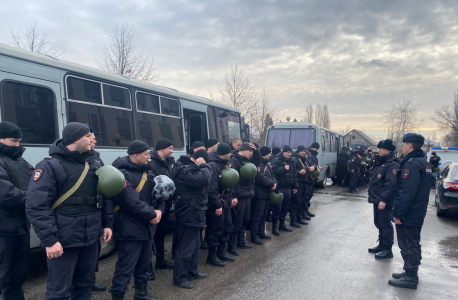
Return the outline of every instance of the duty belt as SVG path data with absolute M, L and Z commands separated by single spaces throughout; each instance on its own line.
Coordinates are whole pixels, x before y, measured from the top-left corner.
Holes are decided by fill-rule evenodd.
M 98 209 L 102 207 L 103 200 L 103 197 L 70 197 L 66 199 L 65 204 L 68 205 L 96 205 Z

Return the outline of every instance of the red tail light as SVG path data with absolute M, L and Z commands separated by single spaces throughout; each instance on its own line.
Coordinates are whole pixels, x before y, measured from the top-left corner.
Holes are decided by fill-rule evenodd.
M 443 181 L 443 185 L 444 189 L 451 190 L 458 190 L 458 183 L 444 182 Z

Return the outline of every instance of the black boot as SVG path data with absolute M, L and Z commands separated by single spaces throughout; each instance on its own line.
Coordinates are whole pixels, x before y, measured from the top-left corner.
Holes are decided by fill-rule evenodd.
M 209 247 L 208 250 L 208 255 L 206 263 L 215 266 L 219 267 L 223 267 L 225 266 L 224 262 L 223 262 L 217 257 L 216 252 L 216 247 Z
M 304 210 L 301 214 L 302 218 L 308 221 L 309 220 L 311 220 L 311 218 Z
M 301 228 L 301 226 L 298 222 L 294 221 L 291 221 L 290 224 L 290 226 L 298 228 Z
M 298 223 L 302 225 L 308 225 L 309 223 L 301 219 L 302 220 L 298 220 L 297 224 Z
M 397 287 L 413 289 L 417 289 L 417 276 L 418 278 L 417 272 L 413 271 L 406 271 L 404 276 L 398 279 L 392 279 L 388 281 L 388 284 Z
M 265 234 L 261 234 L 259 237 L 262 239 L 271 239 L 271 236 L 268 235 L 264 233 Z
M 378 253 L 382 251 L 383 249 L 383 245 L 381 241 L 379 239 L 379 243 L 376 247 L 370 248 L 368 250 L 369 253 Z
M 259 237 L 258 236 L 254 236 L 251 238 L 251 242 L 258 245 L 263 245 L 263 243 Z
M 279 231 L 291 232 L 294 230 L 292 230 L 286 226 L 285 221 L 286 220 L 280 220 Z
M 237 249 L 237 233 L 231 233 L 230 236 L 228 246 L 228 252 L 233 255 L 236 256 L 240 255 Z
M 393 258 L 392 245 L 385 245 L 384 243 L 383 248 L 384 249 L 380 252 L 376 254 L 375 253 L 375 258 L 378 259 L 384 259 Z
M 92 284 L 92 289 L 90 290 L 95 291 L 106 291 L 106 286 L 103 285 L 96 282 L 94 282 L 93 286 Z
M 125 293 L 121 292 L 114 292 L 112 293 L 111 294 L 112 300 L 123 300 L 124 298 Z
M 200 248 L 203 250 L 208 249 L 208 245 L 207 244 L 204 240 L 201 240 L 201 244 Z
M 150 264 L 149 272 L 148 270 L 149 276 L 149 281 L 154 281 L 155 279 L 155 274 L 153 269 L 152 262 Z
M 253 245 L 246 243 L 245 238 L 245 230 L 241 230 L 238 235 L 238 239 L 237 248 L 246 249 L 251 249 Z
M 157 298 L 148 293 L 146 284 L 137 284 L 139 285 L 134 285 L 135 291 L 133 300 L 159 300 L 159 298 Z
M 393 273 L 392 276 L 393 278 L 398 279 L 399 279 L 405 276 L 406 273 L 404 272 L 400 273 Z M 419 281 L 418 272 L 416 278 L 416 282 L 418 285 Z
M 273 220 L 272 223 L 272 234 L 276 236 L 279 236 L 280 234 L 278 230 L 278 222 L 277 220 Z
M 164 253 L 159 253 L 156 255 L 156 259 L 155 268 L 160 269 L 172 269 L 174 268 L 174 264 L 167 261 L 164 257 Z
M 309 208 L 306 208 L 306 211 L 307 215 L 311 217 L 315 217 L 315 214 L 311 213 L 309 210 Z
M 216 255 L 217 255 L 219 259 L 223 261 L 234 262 L 235 260 L 235 258 L 231 256 L 228 255 L 225 251 L 225 243 L 223 243 L 218 246 Z

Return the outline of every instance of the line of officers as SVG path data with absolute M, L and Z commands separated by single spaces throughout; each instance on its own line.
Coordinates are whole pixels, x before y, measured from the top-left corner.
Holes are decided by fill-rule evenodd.
M 318 166 L 318 142 L 307 148 L 300 145 L 295 153 L 287 144 L 282 149 L 263 147 L 234 138 L 230 146 L 212 138 L 206 143 L 196 142 L 191 146 L 190 154 L 181 156 L 176 162 L 173 158 L 173 141 L 160 138 L 153 151 L 146 143 L 136 140 L 129 145 L 126 156 L 117 158 L 112 165 L 116 170 L 101 172 L 104 165 L 98 152 L 94 150 L 96 141 L 90 125 L 75 122 L 67 124 L 63 130 L 61 139 L 56 140 L 49 149 L 49 156 L 33 167 L 22 157 L 25 150 L 20 144 L 22 132 L 14 123 L 2 122 L 0 126 L 0 212 L 2 219 L 0 226 L 0 289 L 3 299 L 24 299 L 22 285 L 26 279 L 30 247 L 30 229 L 32 225 L 47 254 L 48 274 L 45 299 L 91 299 L 91 291 L 107 289 L 96 282 L 101 238 L 104 243 L 116 238 L 118 257 L 110 290 L 112 299 L 123 299 L 133 275 L 136 299 L 158 299 L 148 293 L 147 282 L 154 279 L 152 255 L 156 255 L 155 268 L 173 269 L 173 285 L 189 289 L 194 287 L 190 280 L 206 278 L 206 274 L 200 273 L 197 266 L 201 245 L 201 230 L 206 228 L 205 239 L 208 249 L 207 263 L 222 268 L 226 262 L 233 262 L 239 254 L 238 249 L 253 248 L 245 239 L 245 231 L 249 227 L 251 243 L 262 245 L 262 239 L 272 239 L 266 232 L 266 220 L 272 220 L 272 234 L 279 236 L 279 231 L 292 232 L 286 224 L 286 216 L 290 213 L 290 226 L 299 228 L 314 216 L 309 209 L 318 170 L 325 169 Z M 172 201 L 175 205 L 176 223 L 172 246 L 173 263 L 166 260 L 164 243 Z M 120 192 L 111 197 L 103 197 L 101 178 L 120 171 L 123 176 Z M 241 176 L 235 185 L 229 186 L 222 181 L 226 169 L 234 169 Z M 254 174 L 244 176 L 244 167 L 252 164 L 256 168 Z M 268 201 L 273 194 L 276 201 Z

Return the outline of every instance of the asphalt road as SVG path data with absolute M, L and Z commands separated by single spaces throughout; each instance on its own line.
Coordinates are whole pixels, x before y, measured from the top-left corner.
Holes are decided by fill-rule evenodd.
M 291 233 L 282 232 L 280 236 L 266 242 L 261 246 L 254 245 L 254 249 L 242 250 L 234 263 L 227 263 L 225 268 L 214 267 L 205 264 L 207 250 L 201 250 L 199 270 L 208 274 L 208 279 L 193 281 L 195 288 L 191 290 L 185 290 L 172 285 L 172 270 L 156 270 L 156 281 L 149 283 L 150 292 L 161 299 L 343 299 L 427 299 L 458 299 L 458 218 L 454 216 L 443 218 L 436 217 L 432 190 L 426 219 L 422 232 L 422 242 L 423 258 L 419 273 L 420 283 L 417 290 L 409 290 L 391 287 L 387 284 L 392 272 L 401 272 L 403 264 L 399 249 L 395 241 L 394 252 L 395 258 L 378 262 L 366 249 L 376 245 L 377 232 L 372 220 L 372 207 L 366 201 L 366 190 L 361 191 L 359 195 L 346 194 L 344 190 L 334 186 L 329 186 L 325 189 L 317 189 L 312 202 L 312 210 L 317 214 L 308 226 L 295 230 Z M 32 257 L 29 269 L 29 277 L 24 287 L 26 299 L 43 299 L 46 285 L 46 265 L 43 254 L 37 254 Z M 100 270 L 97 274 L 97 281 L 109 287 L 117 258 L 116 254 L 100 262 Z M 109 292 L 92 293 L 92 299 L 111 299 Z M 171 234 L 166 241 L 166 248 L 171 250 Z M 125 299 L 132 299 L 133 290 L 129 289 Z M 171 260 L 170 250 L 165 256 Z

